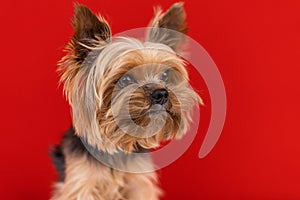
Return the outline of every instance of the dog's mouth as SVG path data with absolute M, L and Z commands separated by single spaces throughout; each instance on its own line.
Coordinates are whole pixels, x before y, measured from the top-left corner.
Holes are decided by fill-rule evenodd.
M 160 114 L 164 112 L 169 112 L 168 109 L 166 109 L 165 105 L 155 104 L 153 105 L 152 105 L 148 112 L 149 115 L 155 115 Z

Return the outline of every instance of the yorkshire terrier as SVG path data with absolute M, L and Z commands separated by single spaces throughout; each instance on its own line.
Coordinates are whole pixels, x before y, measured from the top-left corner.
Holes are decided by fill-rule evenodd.
M 156 9 L 154 16 L 147 29 L 145 39 L 143 40 L 130 37 L 113 37 L 108 23 L 103 17 L 94 15 L 88 7 L 81 5 L 75 5 L 75 13 L 72 22 L 75 33 L 66 47 L 67 55 L 62 58 L 59 64 L 59 69 L 65 93 L 72 109 L 73 126 L 64 136 L 60 144 L 54 147 L 51 153 L 52 158 L 59 175 L 59 179 L 55 186 L 55 190 L 51 200 L 158 200 L 162 194 L 155 171 L 151 170 L 153 166 L 150 156 L 137 156 L 133 157 L 129 155 L 146 155 L 142 153 L 158 148 L 163 142 L 173 139 L 180 139 L 187 131 L 192 118 L 191 112 L 194 106 L 203 101 L 188 83 L 189 79 L 186 67 L 186 62 L 178 53 L 178 48 L 185 41 L 184 36 L 187 30 L 186 23 L 186 15 L 182 3 L 175 3 L 164 14 L 160 9 Z M 141 173 L 134 173 L 144 168 L 149 169 Z

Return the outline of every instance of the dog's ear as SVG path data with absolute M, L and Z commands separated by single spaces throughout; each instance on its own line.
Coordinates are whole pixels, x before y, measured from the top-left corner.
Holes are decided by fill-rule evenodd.
M 80 64 L 84 60 L 87 55 L 91 50 L 94 47 L 101 44 L 105 45 L 105 43 L 109 42 L 111 38 L 111 33 L 110 28 L 107 22 L 100 16 L 99 17 L 95 16 L 89 8 L 83 5 L 75 5 L 74 10 L 75 14 L 72 20 L 72 24 L 75 32 L 73 36 L 69 45 L 70 50 L 71 50 L 76 58 L 76 59 Z
M 104 46 L 111 41 L 111 32 L 110 28 L 108 24 L 101 16 L 97 16 L 93 14 L 91 10 L 87 7 L 83 5 L 75 5 L 74 10 L 74 16 L 72 20 L 72 24 L 74 29 L 74 34 L 71 40 L 67 45 L 66 48 L 67 55 L 63 57 L 60 61 L 58 70 L 61 74 L 61 78 L 60 80 L 64 85 L 64 90 L 70 102 L 71 98 L 74 84 L 74 82 L 80 70 L 84 70 L 82 64 L 85 59 L 88 55 L 90 51 L 98 47 Z
M 156 8 L 154 16 L 149 25 L 149 27 L 146 38 L 146 41 L 165 44 L 169 46 L 174 50 L 176 50 L 176 49 L 180 43 L 184 41 L 184 35 L 187 31 L 186 22 L 186 14 L 183 6 L 183 2 L 180 2 L 173 4 L 164 14 L 160 8 Z

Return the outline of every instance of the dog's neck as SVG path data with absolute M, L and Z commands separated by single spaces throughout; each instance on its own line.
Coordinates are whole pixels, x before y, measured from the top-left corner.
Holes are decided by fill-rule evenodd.
M 137 145 L 137 150 L 131 153 L 122 151 L 120 150 L 114 153 L 109 153 L 105 151 L 101 150 L 94 146 L 89 144 L 85 138 L 84 137 L 80 137 L 76 136 L 81 140 L 81 142 L 88 154 L 89 158 L 91 158 L 95 161 L 101 162 L 104 165 L 112 169 L 115 169 L 119 171 L 130 172 L 136 173 L 137 172 L 148 172 L 153 171 L 153 167 L 151 157 L 149 153 L 149 150 L 142 147 L 138 144 Z

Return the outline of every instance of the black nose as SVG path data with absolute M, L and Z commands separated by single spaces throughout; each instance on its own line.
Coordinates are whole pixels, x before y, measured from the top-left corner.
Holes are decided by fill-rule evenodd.
M 168 97 L 169 95 L 167 90 L 165 89 L 156 89 L 158 90 L 154 90 L 150 96 L 150 101 L 151 99 L 152 104 L 158 104 L 163 105 L 168 101 Z

